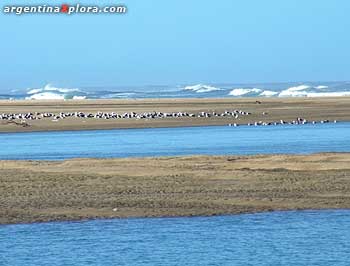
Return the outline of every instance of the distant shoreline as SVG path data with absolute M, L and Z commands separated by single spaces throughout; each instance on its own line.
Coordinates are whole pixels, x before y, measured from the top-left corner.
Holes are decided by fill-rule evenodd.
M 259 121 L 264 122 L 292 121 L 299 117 L 309 120 L 350 121 L 350 97 L 331 97 L 327 98 L 204 98 L 166 99 L 91 100 L 0 100 L 0 114 L 21 113 L 49 112 L 55 114 L 62 112 L 80 112 L 95 114 L 99 111 L 109 113 L 114 112 L 121 114 L 128 112 L 187 112 L 197 114 L 201 112 L 222 112 L 237 109 L 252 113 L 248 116 L 241 116 L 235 119 L 231 116 L 221 117 L 184 117 L 153 119 L 111 119 L 77 118 L 71 117 L 54 121 L 52 117 L 39 120 L 30 120 L 16 119 L 14 124 L 0 118 L 0 132 L 21 132 L 87 130 L 130 128 L 184 127 L 189 126 L 206 126 L 235 124 L 242 125 Z M 23 121 L 28 125 L 21 124 Z
M 143 158 L 98 159 L 74 159 L 62 161 L 0 161 L 0 201 L 2 205 L 0 212 L 0 224 L 28 223 L 54 221 L 67 221 L 106 218 L 159 217 L 183 217 L 225 215 L 272 211 L 293 210 L 350 209 L 350 153 L 319 153 L 308 155 L 280 155 L 228 156 L 190 156 Z

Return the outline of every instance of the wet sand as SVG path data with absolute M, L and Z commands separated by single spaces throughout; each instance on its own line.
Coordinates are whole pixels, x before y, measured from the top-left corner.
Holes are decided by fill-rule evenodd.
M 0 132 L 14 132 L 37 131 L 96 129 L 129 128 L 160 127 L 194 126 L 215 125 L 226 125 L 230 123 L 245 124 L 257 121 L 269 122 L 278 121 L 282 119 L 290 121 L 300 117 L 310 120 L 327 120 L 350 121 L 350 97 L 336 97 L 334 98 L 251 98 L 229 99 L 145 99 L 113 100 L 91 100 L 45 101 L 41 100 L 37 101 L 0 101 L 0 114 L 5 113 L 52 112 L 57 114 L 60 112 L 74 112 L 78 111 L 95 113 L 99 111 L 104 112 L 114 112 L 121 113 L 134 111 L 139 113 L 156 111 L 163 112 L 190 112 L 213 111 L 222 112 L 226 110 L 238 109 L 252 113 L 248 116 L 240 116 L 238 120 L 231 117 L 225 117 L 195 118 L 187 117 L 152 119 L 112 119 L 74 118 L 72 117 L 57 121 L 53 121 L 52 117 L 39 120 L 27 120 L 28 126 L 25 127 L 21 125 L 0 120 Z M 255 103 L 260 100 L 261 104 Z
M 323 153 L 310 155 L 268 155 L 246 156 L 204 156 L 114 159 L 76 159 L 64 161 L 0 161 L 0 224 L 50 221 L 75 220 L 101 218 L 148 217 L 213 215 L 232 214 L 279 210 L 350 208 L 350 153 Z

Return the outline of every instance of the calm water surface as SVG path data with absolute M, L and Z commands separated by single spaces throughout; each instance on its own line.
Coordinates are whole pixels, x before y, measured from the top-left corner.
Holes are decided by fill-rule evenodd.
M 316 211 L 282 212 L 213 217 L 181 218 L 163 218 L 104 220 L 100 220 L 84 222 L 69 222 L 14 225 L 0 226 L 0 265 L 15 265 L 19 266 L 36 265 L 166 265 L 255 265 L 315 265 L 319 266 L 340 265 L 349 265 L 350 259 L 350 210 L 338 210 L 336 211 Z
M 332 151 L 337 152 L 350 152 L 350 123 L 329 124 L 307 125 L 292 126 L 294 125 L 262 127 L 253 127 L 243 126 L 235 128 L 226 126 L 138 129 L 101 130 L 87 131 L 44 132 L 30 133 L 16 133 L 0 134 L 0 159 L 22 159 L 55 160 L 79 157 L 135 157 L 203 154 L 213 155 L 223 154 L 295 153 L 308 153 Z

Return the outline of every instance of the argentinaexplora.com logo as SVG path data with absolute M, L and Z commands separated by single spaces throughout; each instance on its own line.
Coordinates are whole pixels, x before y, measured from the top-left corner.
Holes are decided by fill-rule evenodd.
M 25 14 L 65 14 L 69 15 L 76 14 L 123 14 L 127 12 L 127 8 L 123 5 L 103 6 L 104 7 L 96 6 L 92 6 L 77 4 L 73 5 L 65 4 L 56 5 L 55 6 L 49 5 L 24 5 L 18 6 L 20 5 L 3 6 L 3 13 L 8 14 L 22 15 Z

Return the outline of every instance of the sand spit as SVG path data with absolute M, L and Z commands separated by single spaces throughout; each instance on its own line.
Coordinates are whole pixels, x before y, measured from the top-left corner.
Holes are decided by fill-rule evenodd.
M 150 99 L 108 100 L 45 100 L 0 101 L 0 114 L 25 114 L 32 113 L 36 117 L 36 113 L 41 115 L 45 113 L 54 115 L 37 119 L 17 119 L 10 121 L 0 119 L 0 132 L 17 132 L 63 130 L 105 129 L 124 128 L 168 127 L 189 126 L 227 125 L 231 124 L 238 125 L 259 122 L 273 123 L 283 120 L 288 122 L 301 118 L 311 122 L 325 120 L 332 122 L 335 120 L 340 121 L 350 121 L 350 97 L 333 98 L 251 98 L 229 99 Z M 93 117 L 76 117 L 75 113 L 80 112 L 94 116 L 100 113 L 116 114 L 117 118 Z M 159 116 L 158 113 L 193 114 L 194 116 L 181 115 L 168 117 Z M 61 113 L 74 115 L 63 119 L 55 117 Z M 138 115 L 125 118 L 119 118 L 127 113 L 129 117 L 133 112 Z M 244 112 L 250 115 L 235 114 L 234 110 Z M 212 114 L 223 114 L 230 111 L 230 115 L 216 116 Z M 156 118 L 148 117 L 154 113 L 157 114 Z M 145 112 L 148 116 L 142 117 Z
M 145 217 L 215 215 L 280 210 L 344 208 L 350 208 L 350 153 L 322 153 L 310 155 L 268 155 L 246 156 L 202 156 L 112 159 L 78 159 L 51 162 L 45 161 L 0 161 L 0 224 L 104 218 Z

